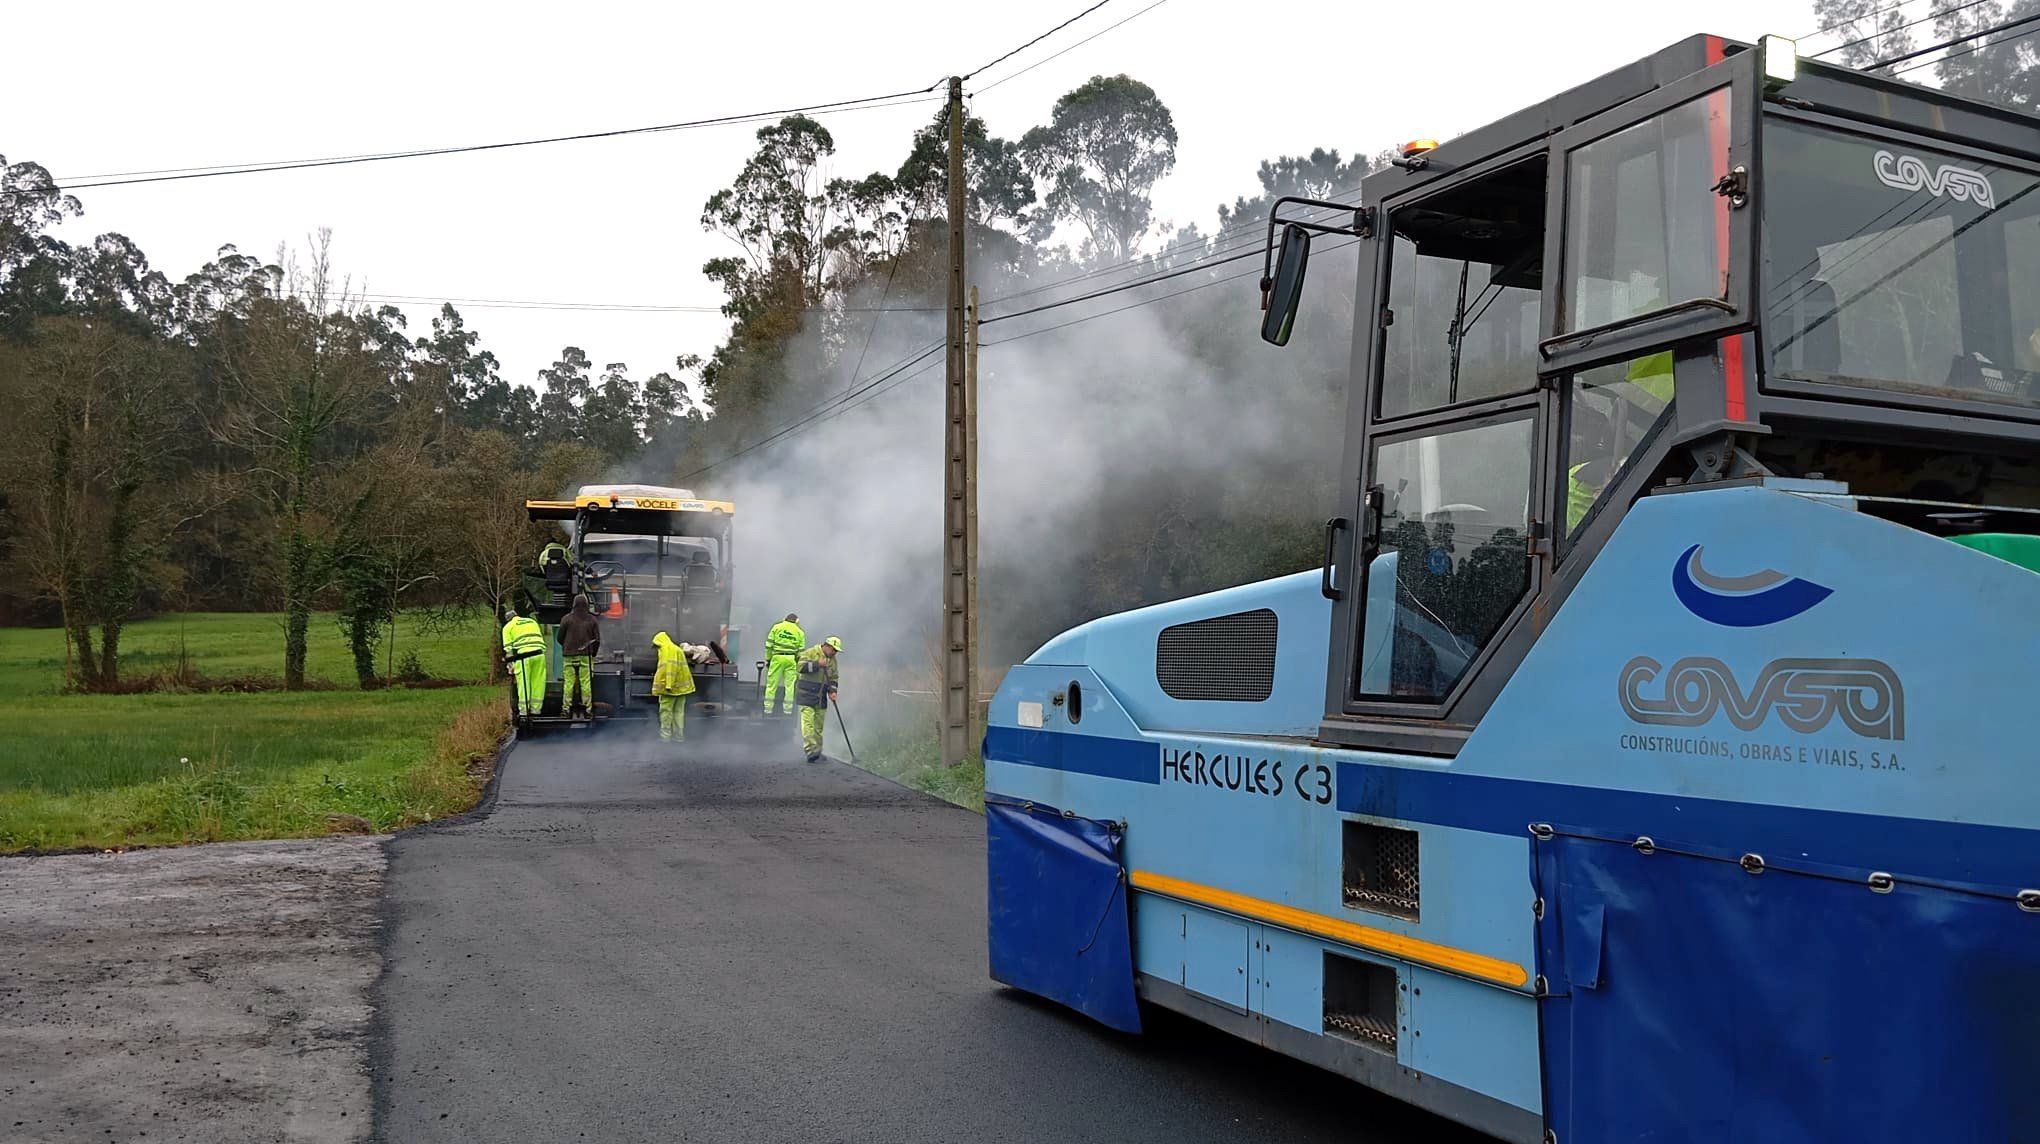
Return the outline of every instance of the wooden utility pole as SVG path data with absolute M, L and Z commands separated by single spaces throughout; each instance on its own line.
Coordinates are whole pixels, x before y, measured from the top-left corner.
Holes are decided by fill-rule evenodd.
M 978 698 L 976 633 L 975 418 L 970 392 L 965 287 L 965 176 L 964 172 L 962 78 L 952 77 L 948 91 L 948 216 L 950 261 L 945 400 L 945 481 L 943 515 L 944 587 L 941 759 L 946 767 L 962 762 L 971 751 Z
M 978 565 L 979 542 L 978 500 L 978 365 L 980 314 L 978 288 L 973 284 L 969 289 L 967 321 L 967 352 L 964 402 L 965 480 L 965 523 L 968 560 L 966 580 L 966 600 L 968 655 L 968 742 L 975 745 L 981 742 L 984 726 L 980 707 L 979 672 L 980 622 Z

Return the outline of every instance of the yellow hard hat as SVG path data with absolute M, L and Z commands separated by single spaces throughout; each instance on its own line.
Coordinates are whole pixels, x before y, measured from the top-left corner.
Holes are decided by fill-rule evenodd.
M 829 646 L 839 652 L 843 651 L 843 643 L 839 636 L 830 636 L 824 642 Z

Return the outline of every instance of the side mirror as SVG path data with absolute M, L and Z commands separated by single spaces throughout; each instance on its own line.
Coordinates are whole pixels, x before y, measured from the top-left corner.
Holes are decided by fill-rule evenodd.
M 1310 234 L 1304 227 L 1290 222 L 1285 225 L 1273 274 L 1262 281 L 1264 314 L 1261 335 L 1265 342 L 1278 346 L 1287 345 L 1301 298 L 1309 256 Z

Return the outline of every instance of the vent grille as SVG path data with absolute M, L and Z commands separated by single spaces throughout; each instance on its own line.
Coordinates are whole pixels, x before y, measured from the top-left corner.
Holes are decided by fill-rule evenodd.
M 1415 831 L 1348 821 L 1343 826 L 1343 901 L 1346 906 L 1389 914 L 1413 920 L 1419 918 L 1420 888 L 1418 835 Z
M 1278 619 L 1274 610 L 1258 609 L 1171 626 L 1162 630 L 1157 638 L 1156 673 L 1158 682 L 1165 693 L 1175 699 L 1256 702 L 1268 700 L 1273 690 Z
M 1396 971 L 1387 966 L 1328 953 L 1324 954 L 1323 1022 L 1325 1033 L 1392 1054 L 1397 1048 L 1399 1029 Z

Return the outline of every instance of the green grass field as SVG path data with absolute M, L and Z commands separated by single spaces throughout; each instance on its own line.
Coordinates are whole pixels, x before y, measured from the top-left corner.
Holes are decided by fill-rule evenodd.
M 357 815 L 381 831 L 465 809 L 480 791 L 470 761 L 494 745 L 504 723 L 501 689 L 474 685 L 431 690 L 355 691 L 348 651 L 330 616 L 313 617 L 309 674 L 342 684 L 338 691 L 81 695 L 62 692 L 63 634 L 53 629 L 0 629 L 0 850 L 153 844 L 317 834 L 332 829 L 328 815 Z M 124 634 L 123 674 L 161 669 L 185 654 L 204 675 L 281 674 L 282 618 L 274 614 L 190 614 L 137 623 Z M 415 648 L 427 673 L 444 678 L 476 679 L 485 671 L 490 625 L 483 619 L 445 631 L 398 631 L 397 658 Z

